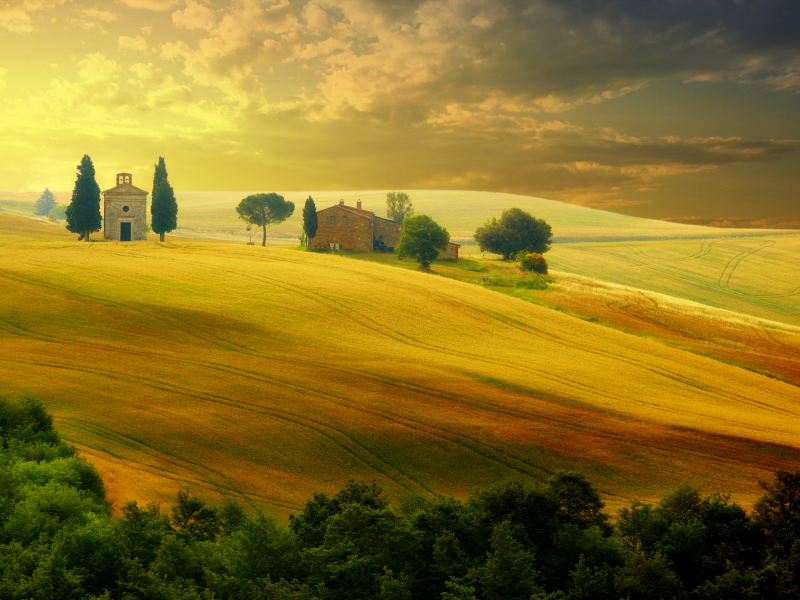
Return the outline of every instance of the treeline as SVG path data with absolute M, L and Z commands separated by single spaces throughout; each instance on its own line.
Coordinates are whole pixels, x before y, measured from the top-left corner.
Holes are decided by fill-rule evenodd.
M 378 485 L 350 481 L 337 495 L 315 494 L 285 527 L 259 513 L 249 514 L 233 501 L 214 506 L 181 491 L 170 509 L 128 502 L 114 518 L 97 471 L 61 440 L 41 402 L 28 398 L 0 402 L 0 599 L 204 599 L 341 600 L 350 599 L 523 600 L 794 599 L 800 597 L 800 472 L 778 472 L 751 514 L 720 494 L 704 497 L 691 487 L 677 489 L 655 506 L 636 503 L 621 512 L 613 525 L 595 487 L 576 472 L 559 472 L 542 484 L 514 481 L 475 491 L 464 503 L 448 497 L 410 497 L 398 506 L 390 506 Z

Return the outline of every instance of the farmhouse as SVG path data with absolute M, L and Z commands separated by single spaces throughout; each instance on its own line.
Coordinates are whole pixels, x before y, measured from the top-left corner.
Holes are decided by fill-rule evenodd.
M 373 212 L 362 209 L 362 204 L 359 199 L 356 207 L 346 205 L 343 199 L 339 204 L 317 211 L 318 227 L 315 237 L 308 240 L 308 249 L 343 249 L 370 252 L 393 251 L 402 233 L 402 225 L 392 220 L 376 216 Z M 448 243 L 448 249 L 440 254 L 439 258 L 458 258 L 458 244 Z
M 103 192 L 104 200 L 104 213 L 103 220 L 105 241 L 141 241 L 146 240 L 146 202 L 148 193 L 132 185 L 132 177 L 130 173 L 120 173 L 116 175 L 117 186 Z

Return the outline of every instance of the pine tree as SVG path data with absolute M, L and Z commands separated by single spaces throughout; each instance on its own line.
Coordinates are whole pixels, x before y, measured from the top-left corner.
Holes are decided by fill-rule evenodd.
M 305 202 L 303 213 L 303 228 L 309 240 L 315 237 L 318 227 L 318 221 L 315 204 L 312 197 L 310 195 Z
M 173 231 L 177 226 L 177 217 L 178 209 L 173 188 L 170 186 L 164 158 L 159 156 L 159 162 L 155 168 L 153 188 L 151 203 L 151 222 L 152 230 L 160 235 L 160 241 L 165 242 L 165 233 Z
M 66 208 L 67 228 L 70 232 L 82 234 L 79 239 L 89 242 L 90 232 L 99 231 L 102 225 L 102 218 L 100 210 L 100 189 L 95 179 L 95 170 L 89 155 L 84 155 L 78 168 L 77 177 L 70 205 Z
M 56 206 L 57 202 L 55 197 L 47 186 L 40 197 L 36 202 L 34 206 L 34 214 L 41 216 L 46 216 Z

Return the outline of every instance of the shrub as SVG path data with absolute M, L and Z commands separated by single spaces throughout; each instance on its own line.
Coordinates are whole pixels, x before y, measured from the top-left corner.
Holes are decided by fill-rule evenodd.
M 539 277 L 530 277 L 518 279 L 515 283 L 513 287 L 518 288 L 536 290 L 544 290 L 548 287 L 546 282 Z
M 542 274 L 548 274 L 548 265 L 546 259 L 541 254 L 535 253 L 527 253 L 523 259 L 520 262 L 521 267 L 526 270 L 536 272 Z

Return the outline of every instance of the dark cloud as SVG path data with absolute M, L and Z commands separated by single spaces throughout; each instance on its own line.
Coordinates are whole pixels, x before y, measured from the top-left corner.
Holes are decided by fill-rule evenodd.
M 430 85 L 431 93 L 443 99 L 466 98 L 476 102 L 498 92 L 532 102 L 550 97 L 568 102 L 583 101 L 618 94 L 661 79 L 731 79 L 784 86 L 800 85 L 798 58 L 800 54 L 800 3 L 775 0 L 755 1 L 688 1 L 640 0 L 600 2 L 582 0 L 525 2 L 513 0 L 492 3 L 497 18 L 485 27 L 471 27 L 458 32 L 459 43 L 452 46 L 442 76 Z M 463 3 L 463 19 L 478 19 L 485 3 Z

